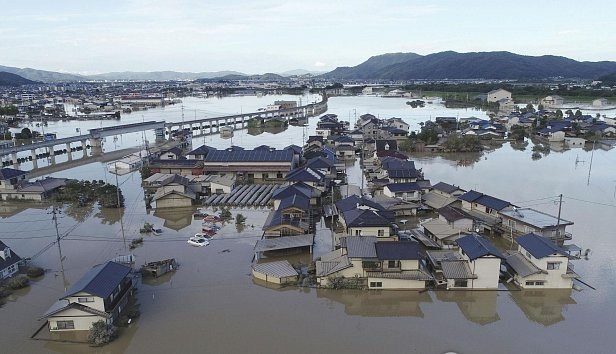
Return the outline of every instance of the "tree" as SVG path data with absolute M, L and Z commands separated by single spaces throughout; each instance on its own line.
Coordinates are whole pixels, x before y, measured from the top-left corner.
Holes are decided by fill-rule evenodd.
M 20 133 L 18 138 L 21 139 L 31 139 L 32 137 L 32 133 L 30 129 L 26 127 L 27 128 L 23 128 Z
M 89 331 L 88 338 L 88 343 L 93 346 L 101 346 L 110 342 L 114 340 L 118 336 L 117 328 L 111 325 L 107 325 L 102 319 L 98 321 L 93 323 Z
M 582 110 L 577 109 L 579 110 L 576 110 L 575 115 L 575 117 L 581 117 L 583 115 L 581 111 Z
M 236 224 L 242 224 L 246 221 L 246 217 L 239 213 L 236 216 Z
M 529 104 L 526 105 L 526 110 L 527 112 L 534 113 L 536 111 L 533 105 L 529 103 Z
M 556 113 L 556 117 L 557 119 L 561 119 L 563 118 L 563 114 L 562 110 L 558 109 L 557 111 L 556 109 L 555 115 Z

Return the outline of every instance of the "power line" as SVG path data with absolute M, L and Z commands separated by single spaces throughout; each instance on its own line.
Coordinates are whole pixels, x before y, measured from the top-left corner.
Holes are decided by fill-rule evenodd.
M 592 201 L 584 200 L 571 197 L 564 196 L 565 198 L 577 201 L 593 204 L 598 205 L 611 207 L 616 208 L 616 205 L 607 203 L 596 202 Z

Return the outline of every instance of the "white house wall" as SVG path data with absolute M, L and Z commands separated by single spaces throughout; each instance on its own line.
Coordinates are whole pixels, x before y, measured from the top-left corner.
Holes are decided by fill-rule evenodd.
M 496 257 L 480 257 L 471 262 L 469 266 L 471 270 L 477 277 L 477 279 L 469 279 L 469 288 L 478 289 L 494 289 L 498 288 L 501 259 Z

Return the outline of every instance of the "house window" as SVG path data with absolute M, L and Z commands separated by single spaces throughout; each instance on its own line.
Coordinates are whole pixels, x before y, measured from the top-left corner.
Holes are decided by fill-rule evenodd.
M 94 302 L 94 298 L 92 297 L 79 297 L 78 300 L 79 303 L 81 303 Z
M 543 286 L 545 282 L 546 281 L 527 281 L 525 282 L 526 286 Z
M 400 266 L 400 265 L 399 261 L 395 260 L 392 260 L 388 261 L 388 268 L 399 268 Z
M 64 321 L 56 321 L 57 330 L 58 329 L 74 329 L 74 321 L 72 320 L 66 320 Z
M 283 174 L 279 172 L 277 175 L 278 180 L 279 179 L 282 179 L 283 178 Z
M 454 280 L 454 287 L 467 287 L 468 285 L 468 281 L 465 279 L 461 279 L 463 280 Z
M 355 230 L 355 236 L 361 236 L 361 230 Z
M 548 262 L 547 265 L 547 270 L 558 270 L 560 267 L 561 262 Z
M 382 282 L 370 282 L 370 288 L 382 288 Z
M 268 179 L 269 177 L 267 173 L 264 173 L 263 175 L 263 179 Z
M 384 230 L 380 229 L 379 228 L 377 236 L 380 237 L 384 237 L 385 235 Z

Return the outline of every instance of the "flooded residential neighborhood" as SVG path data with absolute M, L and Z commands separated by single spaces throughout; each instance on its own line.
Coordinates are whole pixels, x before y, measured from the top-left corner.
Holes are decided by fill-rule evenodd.
M 611 299 L 616 293 L 611 219 L 615 214 L 614 150 L 576 148 L 550 152 L 540 159 L 531 158 L 533 142 L 521 150 L 508 141 L 480 153 L 411 153 L 409 157 L 433 185 L 441 182 L 488 194 L 523 208 L 532 208 L 574 223 L 566 228 L 583 255 L 574 262 L 575 272 L 583 282 L 567 289 L 523 289 L 511 283 L 501 283 L 493 290 L 429 290 L 330 289 L 292 285 L 282 286 L 254 278 L 251 273 L 256 242 L 262 239 L 272 206 L 235 206 L 228 209 L 235 218 L 239 213 L 246 218 L 245 223 L 223 222 L 206 247 L 191 247 L 185 240 L 204 229 L 199 213 L 216 214 L 214 207 L 147 208 L 140 170 L 121 175 L 109 173 L 107 162 L 98 161 L 47 174 L 48 177 L 103 181 L 121 188 L 125 208 L 102 208 L 96 205 L 77 207 L 67 202 L 58 209 L 57 222 L 61 241 L 57 245 L 51 203 L 2 202 L 1 239 L 16 253 L 45 270 L 45 276 L 31 280 L 30 286 L 7 297 L 0 311 L 3 346 L 10 352 L 197 352 L 283 351 L 310 352 L 326 347 L 328 352 L 404 351 L 421 353 L 484 352 L 488 345 L 492 352 L 526 352 L 529 346 L 536 352 L 553 352 L 555 344 L 565 352 L 609 352 L 611 348 L 601 329 L 610 327 Z M 174 258 L 178 268 L 158 277 L 131 277 L 140 316 L 121 329 L 119 338 L 104 347 L 91 348 L 72 337 L 47 332 L 44 312 L 94 266 L 129 253 L 135 256 L 135 268 L 150 262 Z M 403 98 L 360 97 L 330 97 L 327 112 L 351 123 L 367 112 L 381 118 L 399 117 L 417 131 L 423 122 L 440 116 L 487 117 L 485 111 L 445 108 L 441 102 L 411 111 Z M 278 150 L 292 144 L 302 146 L 315 131 L 320 117 L 314 116 L 306 126 L 288 126 L 282 132 L 252 135 L 245 129 L 237 129 L 230 140 L 214 133 L 190 138 L 193 149 L 205 145 L 222 150 L 236 145 L 250 150 L 264 144 Z M 257 263 L 282 260 L 303 268 L 336 248 L 337 236 L 330 230 L 332 223 L 325 214 L 315 216 L 313 248 L 295 252 L 266 256 Z M 184 99 L 184 112 L 211 110 L 232 114 L 239 110 L 254 111 L 275 99 L 296 100 L 293 96 L 244 97 Z M 152 131 L 105 138 L 104 151 L 139 146 L 143 139 L 156 140 Z M 144 118 L 131 115 L 126 122 L 146 120 L 181 121 L 182 108 L 174 106 L 143 111 Z M 344 165 L 351 190 L 365 184 L 359 158 Z M 503 251 L 518 249 L 512 240 L 484 230 L 484 237 Z M 434 216 L 429 213 L 395 219 L 403 232 Z M 48 128 L 68 137 L 81 122 L 50 122 Z M 159 232 L 139 233 L 146 222 Z M 138 238 L 143 240 L 131 251 L 132 241 Z

